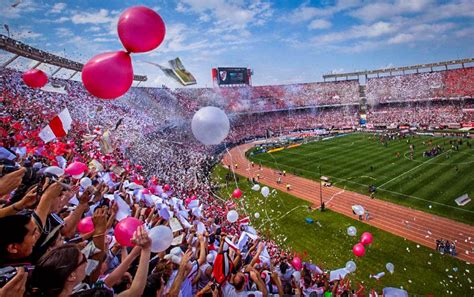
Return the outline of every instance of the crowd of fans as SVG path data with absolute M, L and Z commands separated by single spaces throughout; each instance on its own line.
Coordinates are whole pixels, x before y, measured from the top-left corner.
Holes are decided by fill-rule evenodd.
M 182 123 L 190 120 L 186 111 L 182 111 L 179 101 L 167 91 L 158 102 L 153 95 L 156 90 L 133 90 L 124 98 L 113 101 L 99 100 L 88 95 L 78 82 L 66 82 L 67 95 L 29 89 L 22 83 L 20 73 L 2 68 L 0 79 L 0 152 L 2 161 L 0 167 L 0 228 L 3 234 L 0 240 L 1 296 L 227 296 L 306 295 L 363 296 L 367 291 L 362 285 L 352 286 L 347 278 L 329 279 L 329 274 L 307 262 L 298 270 L 291 265 L 291 257 L 269 239 L 263 240 L 250 225 L 226 222 L 227 206 L 213 195 L 214 184 L 209 179 L 208 172 L 216 158 L 193 140 Z M 68 108 L 74 123 L 66 137 L 45 143 L 38 137 L 39 131 L 64 108 Z M 114 226 L 128 215 L 144 222 L 133 235 L 134 247 L 121 246 L 114 237 Z M 152 253 L 148 229 L 159 225 L 170 226 L 174 230 L 172 246 L 160 253 Z M 92 179 L 92 185 L 84 188 L 77 179 L 68 175 L 56 176 L 46 170 L 51 166 L 64 167 L 74 161 L 90 165 L 84 176 Z M 79 221 L 90 216 L 94 227 L 93 231 L 80 233 L 77 228 Z M 310 115 L 301 114 L 299 121 L 304 122 Z M 352 111 L 333 111 L 350 116 Z M 321 112 L 320 118 L 329 121 L 328 116 Z
M 373 78 L 368 78 L 367 83 L 366 94 L 368 103 L 372 105 L 391 102 L 401 102 L 425 100 L 459 98 L 467 97 L 472 98 L 474 94 L 474 67 L 469 68 L 453 69 L 444 71 L 430 72 L 383 77 Z
M 226 112 L 231 113 L 270 112 L 295 108 L 328 105 L 336 105 L 359 104 L 359 86 L 358 81 L 352 80 L 351 81 L 329 82 L 324 82 L 300 84 L 261 86 L 256 86 L 212 88 L 202 88 L 194 89 L 190 88 L 176 89 L 173 93 L 188 109 L 193 110 L 206 105 L 213 105 L 223 108 Z
M 447 125 L 454 123 L 458 124 L 463 123 L 469 123 L 474 121 L 474 113 L 473 111 L 474 103 L 470 101 L 440 102 L 418 103 L 411 103 L 383 105 L 378 105 L 370 108 L 367 112 L 367 121 L 374 125 L 410 125 L 415 127 L 424 126 L 428 126 L 433 127 Z
M 195 111 L 205 105 L 221 106 L 229 115 L 232 127 L 227 142 L 234 142 L 275 133 L 285 134 L 293 131 L 318 128 L 355 128 L 358 124 L 358 82 L 352 81 L 275 86 L 202 89 L 134 88 L 126 96 L 114 101 L 99 100 L 90 96 L 78 81 L 58 81 L 65 86 L 67 95 L 28 88 L 21 82 L 21 72 L 1 68 L 0 73 L 0 229 L 4 231 L 0 241 L 0 296 L 168 296 L 259 296 L 288 294 L 310 296 L 364 296 L 368 291 L 362 285 L 352 286 L 347 279 L 330 279 L 329 274 L 311 263 L 305 263 L 300 270 L 292 266 L 290 255 L 283 251 L 270 239 L 262 239 L 250 225 L 228 222 L 225 218 L 230 206 L 219 199 L 213 192 L 216 186 L 209 177 L 210 168 L 219 160 L 218 151 L 198 144 L 192 137 L 189 123 Z M 426 125 L 474 121 L 474 103 L 468 100 L 452 102 L 417 103 L 412 105 L 381 104 L 368 110 L 367 120 L 372 123 Z M 404 78 L 385 78 L 368 80 L 368 92 L 386 103 L 397 96 L 405 98 L 437 97 L 440 87 L 460 96 L 464 83 L 473 85 L 471 70 L 465 69 L 463 79 L 458 79 L 455 72 L 409 75 Z M 74 123 L 66 137 L 45 144 L 38 136 L 41 129 L 64 108 L 68 108 Z M 144 222 L 133 235 L 134 248 L 122 246 L 114 239 L 114 226 L 126 216 L 132 216 Z M 85 176 L 92 180 L 92 186 L 84 188 L 79 185 L 79 180 L 67 175 L 55 176 L 44 171 L 51 166 L 64 167 L 74 161 L 90 164 Z M 173 227 L 173 244 L 164 252 L 152 253 L 148 229 L 161 225 Z M 92 217 L 94 231 L 79 233 L 76 225 L 85 217 Z M 393 90 L 401 88 L 415 88 L 394 95 L 384 84 L 395 83 Z M 411 82 L 415 76 L 422 79 L 414 86 Z M 343 106 L 321 107 L 327 104 L 343 104 Z M 372 94 L 370 88 L 381 88 Z
M 270 132 L 274 135 L 284 135 L 294 131 L 316 129 L 314 128 L 339 129 L 353 129 L 359 125 L 358 114 L 357 107 L 347 107 L 316 108 L 312 109 L 298 110 L 258 114 L 250 114 L 235 116 L 232 120 L 231 131 L 228 138 L 232 141 L 237 141 L 243 139 L 248 139 L 255 136 L 264 137 Z

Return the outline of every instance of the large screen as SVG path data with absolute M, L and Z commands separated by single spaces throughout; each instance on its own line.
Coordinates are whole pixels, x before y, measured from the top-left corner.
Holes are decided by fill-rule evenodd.
M 245 84 L 249 84 L 249 77 L 247 68 L 238 68 L 225 67 L 221 68 L 217 68 L 217 81 L 218 85 L 226 85 Z

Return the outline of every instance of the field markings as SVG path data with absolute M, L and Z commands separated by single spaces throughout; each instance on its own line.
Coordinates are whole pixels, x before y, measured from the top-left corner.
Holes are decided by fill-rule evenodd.
M 412 171 L 417 169 L 422 166 L 428 163 L 445 154 L 451 151 L 451 149 L 425 161 L 419 165 L 393 178 L 379 186 L 376 188 L 380 189 L 384 186 L 401 177 Z
M 411 198 L 418 200 L 427 202 L 429 203 L 438 205 L 470 213 L 474 213 L 474 211 L 454 206 L 447 204 L 441 203 L 433 200 L 429 200 L 419 197 L 402 193 L 384 189 L 377 188 L 377 190 L 399 195 L 406 197 Z M 370 185 L 360 183 L 343 178 L 335 177 L 336 176 L 324 175 L 326 176 L 337 180 L 341 180 L 345 182 L 367 187 Z M 296 169 L 300 171 L 304 171 L 313 174 L 315 173 L 313 172 L 305 169 L 299 168 L 293 166 L 281 164 L 284 168 L 285 167 L 293 169 Z M 271 161 L 263 160 L 262 159 L 262 163 L 272 163 Z M 390 200 L 387 201 L 391 201 L 393 204 L 394 202 Z M 333 183 L 334 186 L 337 183 Z M 305 178 L 307 177 L 302 177 Z M 412 206 L 407 206 L 410 207 Z

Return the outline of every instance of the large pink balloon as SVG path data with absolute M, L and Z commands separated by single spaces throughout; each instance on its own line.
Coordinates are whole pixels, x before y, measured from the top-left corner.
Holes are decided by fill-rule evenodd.
M 94 225 L 92 219 L 92 217 L 86 217 L 82 219 L 81 219 L 78 224 L 77 227 L 77 231 L 82 234 L 90 233 L 90 232 L 94 231 Z
M 83 172 L 87 170 L 87 165 L 81 162 L 76 161 L 70 164 L 69 164 L 65 170 L 65 174 L 66 173 L 72 176 L 75 175 L 79 175 L 83 173 Z
M 358 243 L 353 246 L 353 252 L 355 256 L 360 257 L 364 256 L 365 254 L 365 248 L 363 244 L 362 243 Z
M 160 15 L 153 10 L 144 6 L 137 6 L 126 9 L 121 15 L 118 22 L 118 35 L 124 47 L 130 52 L 137 53 L 151 51 L 160 45 L 164 39 L 166 28 L 165 30 L 165 25 Z
M 241 190 L 237 188 L 237 189 L 234 190 L 232 194 L 233 197 L 237 199 L 241 197 L 242 195 L 242 194 Z
M 46 74 L 42 71 L 38 69 L 31 69 L 23 73 L 22 78 L 26 85 L 27 85 L 32 88 L 40 88 L 44 86 L 48 82 L 48 78 Z
M 84 66 L 82 70 L 82 81 L 87 90 L 94 96 L 104 99 L 113 99 L 121 96 L 129 90 L 133 81 L 133 69 L 130 55 L 123 51 L 118 51 L 116 52 L 109 52 L 97 55 L 90 59 Z
M 134 245 L 131 241 L 133 235 L 137 228 L 143 224 L 141 221 L 135 218 L 131 217 L 127 217 L 119 222 L 116 226 L 114 230 L 114 234 L 117 241 L 119 243 L 123 246 L 134 246 Z
M 371 244 L 373 240 L 373 236 L 372 235 L 370 232 L 364 232 L 361 236 L 361 240 L 360 242 L 365 245 Z
M 300 258 L 298 257 L 294 257 L 291 262 L 293 267 L 297 270 L 300 271 L 302 267 L 302 263 Z

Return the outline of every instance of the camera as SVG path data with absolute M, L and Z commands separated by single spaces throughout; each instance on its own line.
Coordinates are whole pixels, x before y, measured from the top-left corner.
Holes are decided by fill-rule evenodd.
M 5 286 L 17 273 L 17 269 L 15 267 L 11 266 L 7 266 L 7 267 L 0 268 L 0 288 Z M 25 265 L 24 267 L 26 274 L 34 269 L 34 266 L 30 265 Z

